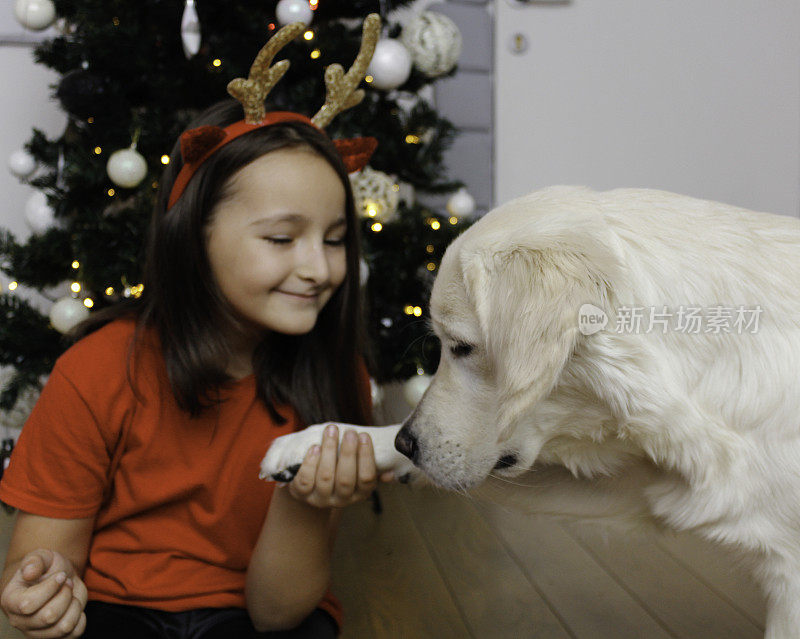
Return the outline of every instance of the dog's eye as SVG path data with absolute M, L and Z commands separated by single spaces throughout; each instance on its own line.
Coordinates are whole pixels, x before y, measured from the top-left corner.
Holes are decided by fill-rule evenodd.
M 463 343 L 458 343 L 450 348 L 451 353 L 456 357 L 465 357 L 469 355 L 473 350 L 473 346 L 469 344 Z

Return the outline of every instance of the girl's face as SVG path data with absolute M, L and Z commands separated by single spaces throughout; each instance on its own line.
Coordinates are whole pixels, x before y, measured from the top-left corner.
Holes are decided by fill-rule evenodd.
M 207 230 L 207 251 L 213 275 L 223 294 L 241 318 L 256 329 L 267 329 L 285 334 L 298 335 L 311 331 L 321 310 L 345 278 L 346 266 L 345 231 L 345 191 L 338 175 L 323 157 L 306 148 L 290 148 L 270 152 L 238 170 L 226 184 L 225 197 L 214 209 Z

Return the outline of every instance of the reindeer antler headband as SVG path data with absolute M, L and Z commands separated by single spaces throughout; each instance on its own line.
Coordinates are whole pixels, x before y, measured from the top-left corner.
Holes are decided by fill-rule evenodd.
M 289 60 L 283 60 L 270 67 L 275 55 L 307 28 L 301 21 L 283 27 L 268 41 L 255 58 L 247 79 L 239 78 L 232 80 L 227 87 L 229 94 L 242 104 L 245 114 L 244 119 L 226 127 L 203 126 L 185 131 L 180 137 L 181 153 L 184 164 L 173 185 L 167 205 L 167 211 L 177 202 L 194 174 L 204 162 L 218 150 L 236 138 L 259 128 L 283 122 L 303 122 L 322 130 L 340 113 L 359 104 L 364 97 L 364 90 L 356 88 L 364 77 L 380 34 L 380 16 L 371 13 L 364 20 L 361 47 L 353 64 L 346 74 L 340 64 L 329 65 L 325 72 L 326 96 L 324 104 L 312 118 L 297 113 L 281 111 L 266 112 L 264 102 L 269 92 L 289 69 Z M 375 138 L 356 138 L 345 140 L 333 140 L 350 173 L 365 167 L 377 145 Z

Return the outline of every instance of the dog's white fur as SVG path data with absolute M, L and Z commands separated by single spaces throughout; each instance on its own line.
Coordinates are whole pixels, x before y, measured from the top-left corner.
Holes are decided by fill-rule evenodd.
M 537 512 L 566 513 L 589 519 L 649 517 L 679 530 L 691 529 L 710 539 L 731 544 L 751 555 L 768 599 L 767 638 L 786 639 L 800 636 L 800 274 L 800 221 L 657 191 L 623 189 L 600 194 L 584 188 L 554 187 L 517 199 L 487 214 L 448 247 L 430 297 L 433 328 L 442 341 L 442 360 L 431 385 L 400 433 L 417 441 L 416 465 L 435 483 L 455 490 L 482 487 Z M 681 308 L 762 308 L 756 331 L 686 332 L 657 328 L 632 332 L 607 329 L 588 336 L 579 332 L 578 311 L 586 302 L 604 310 L 612 323 L 624 307 L 676 311 Z M 376 449 L 384 449 L 397 427 L 372 434 Z M 265 460 L 264 473 L 284 467 Z M 397 461 L 385 449 L 386 463 Z

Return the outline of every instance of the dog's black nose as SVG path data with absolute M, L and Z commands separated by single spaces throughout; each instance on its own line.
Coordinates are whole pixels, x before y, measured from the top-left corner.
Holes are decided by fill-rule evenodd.
M 409 458 L 412 462 L 416 462 L 419 451 L 418 444 L 416 438 L 410 433 L 409 429 L 403 427 L 398 433 L 395 440 L 395 448 L 401 453 Z

